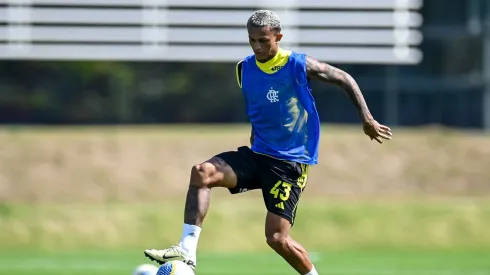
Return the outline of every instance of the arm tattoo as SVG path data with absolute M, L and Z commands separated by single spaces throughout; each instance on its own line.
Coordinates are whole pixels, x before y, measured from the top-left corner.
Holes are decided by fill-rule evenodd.
M 333 84 L 338 86 L 342 88 L 350 99 L 355 105 L 358 110 L 362 120 L 366 121 L 372 117 L 370 113 L 361 91 L 358 85 L 354 79 L 349 74 L 342 70 L 328 64 L 319 61 L 313 58 L 308 56 L 306 64 L 307 68 L 307 74 L 310 79 L 316 79 L 326 83 Z

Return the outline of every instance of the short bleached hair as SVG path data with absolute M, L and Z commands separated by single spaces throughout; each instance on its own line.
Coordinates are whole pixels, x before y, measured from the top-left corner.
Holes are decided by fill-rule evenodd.
M 269 10 L 258 10 L 253 13 L 248 20 L 247 25 L 247 27 L 258 27 L 260 28 L 265 27 L 269 27 L 274 30 L 278 32 L 282 31 L 281 30 L 281 23 L 279 17 L 273 12 Z

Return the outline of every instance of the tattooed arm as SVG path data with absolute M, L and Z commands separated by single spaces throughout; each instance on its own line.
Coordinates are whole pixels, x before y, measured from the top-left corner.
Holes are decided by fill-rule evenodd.
M 370 113 L 361 91 L 358 85 L 354 79 L 349 74 L 342 70 L 328 64 L 319 61 L 313 58 L 308 56 L 306 65 L 307 67 L 307 74 L 310 79 L 316 79 L 327 83 L 336 85 L 340 87 L 345 91 L 347 95 L 354 104 L 359 112 L 361 118 L 364 123 L 373 117 Z
M 357 109 L 364 125 L 363 127 L 364 131 L 372 140 L 374 139 L 381 143 L 382 143 L 382 139 L 391 139 L 391 131 L 388 127 L 381 125 L 376 121 L 375 121 L 370 112 L 360 89 L 354 78 L 344 71 L 333 66 L 319 61 L 311 57 L 307 56 L 306 64 L 307 70 L 307 74 L 310 79 L 316 79 L 326 83 L 337 85 L 343 89 L 352 102 L 353 102 Z

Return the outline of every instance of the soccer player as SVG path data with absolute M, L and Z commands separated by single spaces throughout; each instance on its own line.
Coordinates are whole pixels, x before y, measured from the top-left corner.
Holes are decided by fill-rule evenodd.
M 280 48 L 279 43 L 282 37 L 280 19 L 270 10 L 259 10 L 252 14 L 247 23 L 249 42 L 254 54 L 245 58 L 236 65 L 237 80 L 246 100 L 247 112 L 252 126 L 251 139 L 251 148 L 244 146 L 234 151 L 223 152 L 193 167 L 190 174 L 190 182 L 186 199 L 182 237 L 179 244 L 163 250 L 148 249 L 144 252 L 147 257 L 161 264 L 171 260 L 182 260 L 192 267 L 196 267 L 196 251 L 202 225 L 209 207 L 211 189 L 215 187 L 228 188 L 231 194 L 235 194 L 261 188 L 267 212 L 265 224 L 265 234 L 268 245 L 287 261 L 300 275 L 318 275 L 318 273 L 309 258 L 306 249 L 290 237 L 289 232 L 294 223 L 298 202 L 307 182 L 308 166 L 317 164 L 320 129 L 319 118 L 311 92 L 310 80 L 314 79 L 341 86 L 357 108 L 363 124 L 364 133 L 381 144 L 384 139 L 391 140 L 391 129 L 378 123 L 371 115 L 361 92 L 356 82 L 348 73 L 309 56 Z

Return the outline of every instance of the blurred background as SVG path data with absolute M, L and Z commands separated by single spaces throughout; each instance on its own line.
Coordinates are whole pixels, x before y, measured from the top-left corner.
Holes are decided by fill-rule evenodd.
M 147 262 L 142 253 L 145 248 L 164 248 L 179 242 L 183 220 L 183 209 L 190 168 L 216 154 L 248 143 L 250 131 L 242 95 L 236 83 L 235 64 L 250 53 L 245 23 L 254 10 L 265 8 L 273 10 L 282 18 L 284 38 L 283 47 L 306 53 L 349 72 L 359 82 L 374 118 L 393 129 L 394 139 L 379 146 L 364 136 L 356 110 L 339 88 L 313 82 L 313 92 L 323 125 L 319 164 L 310 170 L 309 182 L 302 199 L 292 235 L 308 248 L 320 274 L 369 275 L 407 274 L 430 275 L 447 274 L 490 275 L 490 29 L 490 2 L 485 0 L 161 0 L 0 0 L 0 246 L 0 274 L 129 274 L 139 265 Z M 225 190 L 213 190 L 212 204 L 199 242 L 198 274 L 295 274 L 293 270 L 267 247 L 263 231 L 265 211 L 259 191 L 232 196 Z

